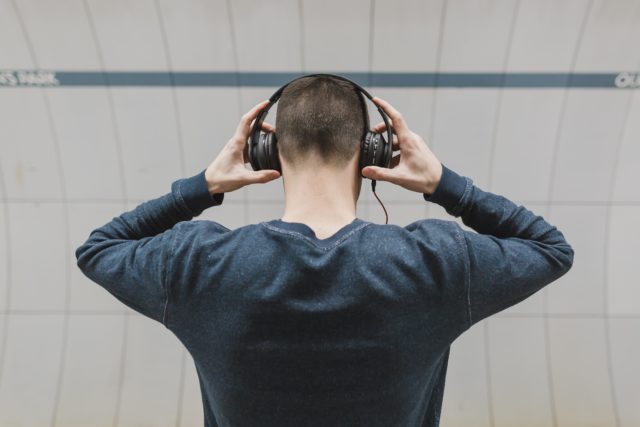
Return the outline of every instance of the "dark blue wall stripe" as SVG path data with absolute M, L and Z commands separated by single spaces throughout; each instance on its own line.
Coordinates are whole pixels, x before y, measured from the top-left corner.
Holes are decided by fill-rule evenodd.
M 147 86 L 160 87 L 170 86 L 191 87 L 277 87 L 302 74 L 297 72 L 131 72 L 23 70 L 0 71 L 0 87 L 104 86 L 143 87 Z M 468 73 L 448 72 L 436 73 L 338 72 L 343 75 L 365 86 L 375 87 L 426 88 L 616 88 L 640 88 L 640 72 L 601 73 L 486 73 L 472 72 Z

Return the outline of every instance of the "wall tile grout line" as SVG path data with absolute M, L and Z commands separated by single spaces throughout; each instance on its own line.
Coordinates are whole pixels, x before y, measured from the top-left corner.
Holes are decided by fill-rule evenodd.
M 434 138 L 438 91 L 435 89 L 439 87 L 441 72 L 441 67 L 444 38 L 447 16 L 447 0 L 442 0 L 440 3 L 440 10 L 438 36 L 436 47 L 436 51 L 434 69 L 434 76 L 433 80 L 434 84 L 434 90 L 431 91 L 432 95 L 431 102 L 431 108 L 428 121 L 429 127 L 428 135 L 426 141 L 431 150 L 435 152 L 435 142 Z M 430 204 L 425 205 L 425 217 L 431 217 L 433 206 Z
M 59 366 L 55 384 L 55 389 L 53 399 L 53 404 L 50 422 L 51 427 L 55 426 L 57 418 L 63 379 L 65 368 L 65 360 L 68 346 L 69 320 L 68 312 L 70 308 L 70 293 L 71 287 L 70 274 L 71 276 L 70 265 L 71 261 L 70 256 L 71 249 L 70 244 L 70 223 L 68 207 L 66 204 L 62 204 L 63 216 L 65 259 L 65 275 L 64 314 L 61 339 L 62 343 L 60 353 Z M 50 130 L 53 143 L 55 162 L 57 166 L 60 189 L 62 198 L 67 198 L 66 182 L 64 177 L 59 136 L 57 131 L 50 101 L 48 94 L 45 89 L 41 89 L 42 98 L 46 110 L 47 120 Z M 11 0 L 11 4 L 16 16 L 21 31 L 28 49 L 29 55 L 36 68 L 39 68 L 36 52 L 30 35 L 21 12 L 15 0 Z
M 545 313 L 544 322 L 545 358 L 547 370 L 547 382 L 550 400 L 551 408 L 552 423 L 553 427 L 558 427 L 558 414 L 555 393 L 555 385 L 552 366 L 550 330 L 550 324 L 548 296 L 548 289 L 545 289 L 543 296 L 543 312 Z M 550 169 L 549 183 L 547 191 L 547 197 L 550 202 L 553 198 L 553 190 L 555 171 L 557 164 L 558 151 L 560 143 L 561 130 L 564 124 L 564 119 L 566 115 L 568 97 L 570 92 L 566 89 L 562 92 L 562 98 L 560 110 L 560 116 L 555 130 Z M 592 12 L 594 0 L 589 0 L 584 13 L 578 32 L 572 55 L 570 66 L 570 73 L 574 72 L 576 67 L 577 61 L 591 13 Z M 549 218 L 551 214 L 551 209 L 552 205 L 548 204 L 545 209 L 545 217 Z M 567 77 L 566 87 L 570 85 L 571 78 Z
M 496 143 L 497 131 L 502 110 L 502 102 L 506 77 L 506 72 L 509 62 L 511 56 L 513 37 L 520 10 L 521 0 L 517 0 L 512 13 L 505 55 L 502 65 L 502 70 L 503 74 L 501 82 L 501 87 L 498 91 L 491 136 L 490 147 L 489 162 L 487 170 L 488 174 L 487 181 L 487 189 L 492 192 L 492 178 L 493 166 L 495 159 Z M 485 350 L 485 359 L 486 371 L 487 391 L 490 423 L 491 427 L 495 427 L 495 415 L 491 364 L 490 337 L 490 322 L 484 322 L 483 331 Z
M 184 142 L 180 109 L 176 91 L 176 84 L 173 69 L 173 64 L 162 10 L 158 0 L 154 1 L 157 18 L 168 68 L 170 70 L 171 96 L 176 127 L 179 152 L 179 164 L 182 177 L 186 176 L 186 169 Z M 175 426 L 179 427 L 182 416 L 182 410 L 184 398 L 186 367 L 186 348 L 182 345 L 179 372 L 178 398 L 176 404 L 176 415 Z
M 83 9 L 91 34 L 93 43 L 99 63 L 103 73 L 106 86 L 106 92 L 110 115 L 110 119 L 113 127 L 116 148 L 117 162 L 119 169 L 121 191 L 124 197 L 116 201 L 122 204 L 123 209 L 127 210 L 127 203 L 132 200 L 128 196 L 128 191 L 126 183 L 123 149 L 121 134 L 116 112 L 114 97 L 106 67 L 106 62 L 104 58 L 104 53 L 100 43 L 98 33 L 90 7 L 87 0 L 83 0 Z M 126 315 L 123 320 L 123 330 L 120 353 L 118 372 L 118 384 L 115 399 L 115 406 L 112 421 L 112 425 L 116 427 L 119 415 L 121 398 L 124 381 L 124 365 L 128 348 L 127 343 L 128 337 L 129 319 Z M 138 203 L 142 203 L 141 199 Z
M 613 364 L 611 337 L 611 328 L 609 314 L 609 264 L 611 245 L 611 234 L 612 204 L 608 204 L 605 211 L 604 234 L 603 284 L 603 299 L 602 299 L 604 318 L 605 353 L 609 380 L 610 393 L 612 398 L 613 411 L 616 427 L 620 427 L 621 423 L 620 410 L 616 389 Z M 621 126 L 619 138 L 615 147 L 615 151 L 609 184 L 609 189 L 608 193 L 609 199 L 613 199 L 613 194 L 617 180 L 618 172 L 617 168 L 619 161 L 626 130 L 629 125 L 632 108 L 634 104 L 634 93 L 629 93 L 624 118 Z M 640 7 L 636 6 L 636 19 L 640 21 Z M 637 65 L 640 66 L 640 61 Z
M 5 218 L 4 225 L 5 240 L 4 244 L 6 252 L 5 255 L 6 267 L 5 271 L 6 283 L 6 288 L 5 293 L 6 297 L 4 310 L 9 311 L 11 308 L 11 303 L 12 269 L 12 262 L 11 249 L 12 245 L 11 238 L 11 227 L 9 209 L 8 203 L 2 203 L 2 210 Z M 5 357 L 7 350 L 9 323 L 8 316 L 2 324 L 0 342 L 0 389 L 2 386 L 2 382 L 4 369 Z M 6 196 L 7 188 L 5 174 L 0 161 L 0 191 Z

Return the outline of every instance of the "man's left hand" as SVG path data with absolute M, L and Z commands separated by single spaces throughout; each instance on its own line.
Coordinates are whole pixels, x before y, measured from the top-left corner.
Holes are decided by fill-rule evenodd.
M 213 162 L 206 169 L 205 176 L 210 194 L 230 192 L 249 184 L 269 182 L 281 176 L 277 170 L 270 169 L 257 171 L 248 170 L 245 165 L 248 161 L 248 147 L 247 143 L 254 120 L 262 109 L 268 104 L 268 99 L 258 104 L 243 116 L 234 134 L 226 144 Z M 262 130 L 274 132 L 275 130 L 270 124 L 263 122 Z

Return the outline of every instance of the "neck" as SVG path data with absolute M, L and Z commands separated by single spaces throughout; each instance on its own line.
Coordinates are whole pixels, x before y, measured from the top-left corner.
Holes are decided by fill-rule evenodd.
M 361 181 L 357 172 L 357 166 L 351 163 L 346 167 L 339 169 L 324 167 L 299 167 L 295 170 L 287 168 L 283 165 L 283 180 L 285 195 L 285 210 L 281 220 L 288 222 L 299 222 L 320 227 L 342 226 L 356 219 L 356 206 L 360 191 Z

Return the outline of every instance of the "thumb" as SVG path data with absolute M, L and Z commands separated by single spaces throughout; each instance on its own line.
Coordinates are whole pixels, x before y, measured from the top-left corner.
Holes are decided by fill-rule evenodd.
M 247 179 L 249 183 L 265 183 L 271 181 L 280 177 L 280 173 L 276 170 L 272 169 L 268 169 L 270 170 L 252 171 L 249 175 Z
M 391 169 L 377 166 L 367 166 L 362 169 L 362 174 L 367 178 L 374 180 L 388 181 L 394 183 L 396 178 Z

